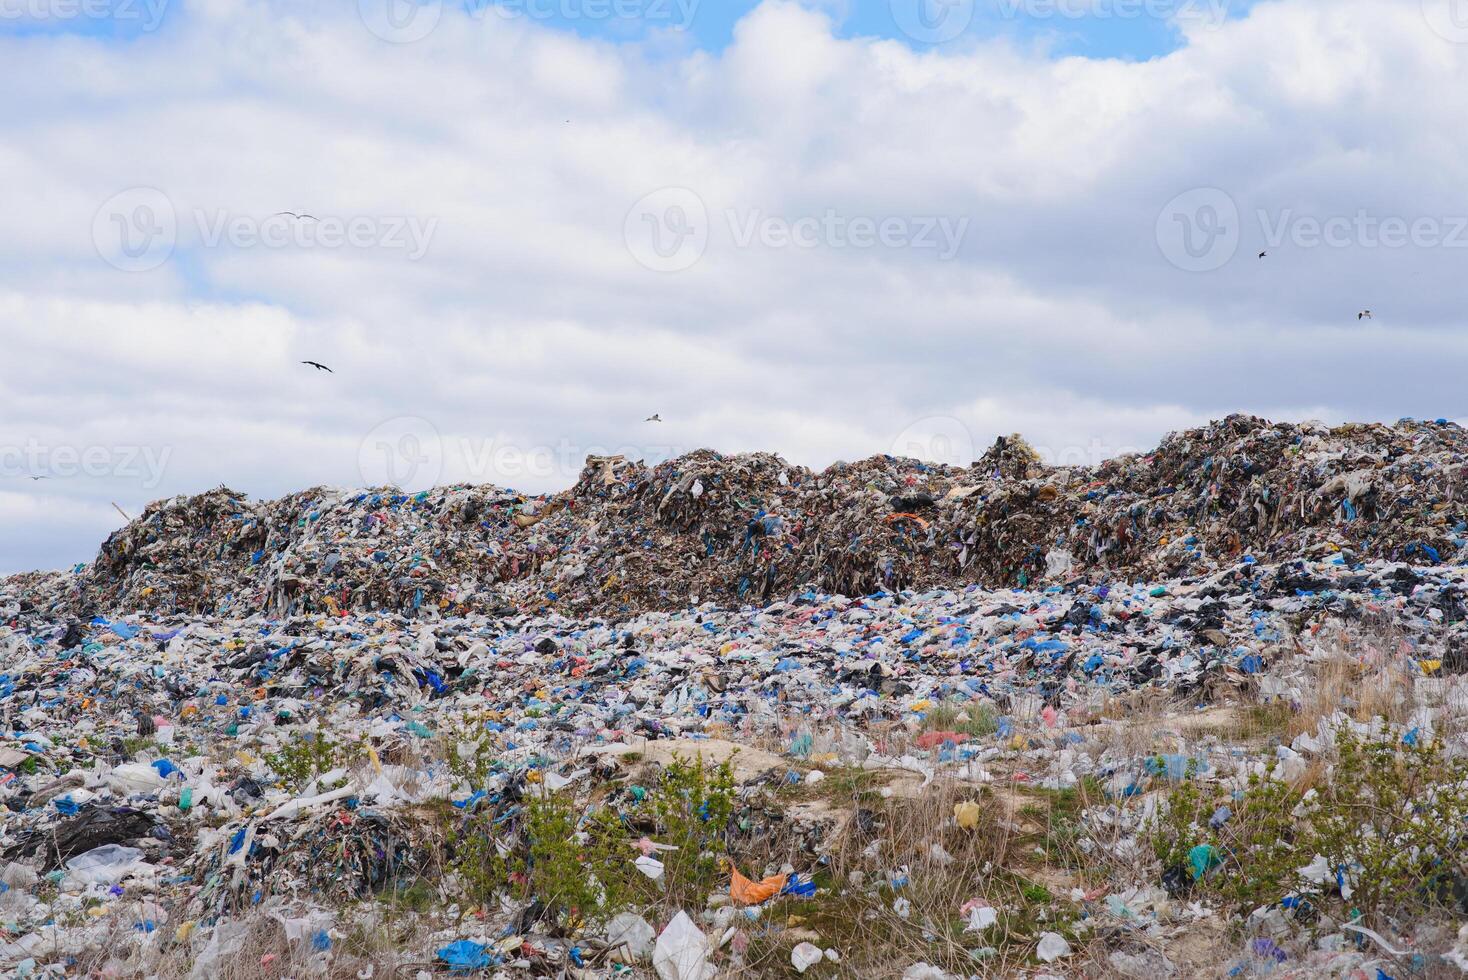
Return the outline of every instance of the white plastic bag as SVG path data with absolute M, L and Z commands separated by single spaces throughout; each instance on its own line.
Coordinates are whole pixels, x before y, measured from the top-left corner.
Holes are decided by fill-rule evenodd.
M 808 968 L 820 962 L 824 954 L 820 948 L 809 942 L 801 942 L 792 949 L 791 956 L 791 962 L 798 973 L 804 974 Z
M 107 784 L 119 795 L 128 796 L 155 792 L 165 784 L 166 780 L 152 765 L 141 763 L 128 763 L 115 767 L 106 777 Z
M 641 916 L 631 912 L 624 912 L 613 918 L 607 925 L 607 941 L 610 947 L 624 946 L 633 960 L 642 960 L 652 951 L 657 935 L 653 927 Z
M 704 980 L 705 976 L 713 972 L 708 960 L 710 949 L 708 940 L 684 911 L 680 911 L 658 937 L 653 954 L 653 964 L 660 980 Z
M 1068 942 L 1059 934 L 1051 932 L 1045 932 L 1041 936 L 1037 949 L 1037 954 L 1039 958 L 1048 963 L 1071 954 L 1071 948 Z
M 110 844 L 98 847 L 70 859 L 65 863 L 69 876 L 74 880 L 82 884 L 117 883 L 143 863 L 143 852 L 138 849 L 115 844 Z

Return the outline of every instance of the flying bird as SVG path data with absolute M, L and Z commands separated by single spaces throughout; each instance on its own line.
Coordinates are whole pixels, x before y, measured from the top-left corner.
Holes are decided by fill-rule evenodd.
M 1267 255 L 1267 250 L 1265 251 L 1260 251 L 1258 254 L 1258 258 L 1261 259 L 1265 258 Z
M 1358 321 L 1365 319 L 1372 319 L 1372 311 L 1368 309 L 1358 312 Z
M 329 366 L 310 360 L 305 360 L 300 363 L 311 366 L 319 371 L 324 371 L 328 373 L 335 373 Z
M 313 215 L 305 213 L 297 213 L 289 211 L 276 212 L 272 217 L 286 215 L 301 220 L 307 219 L 312 220 L 319 220 Z
M 655 414 L 651 416 L 644 421 L 648 422 L 662 422 L 660 414 Z

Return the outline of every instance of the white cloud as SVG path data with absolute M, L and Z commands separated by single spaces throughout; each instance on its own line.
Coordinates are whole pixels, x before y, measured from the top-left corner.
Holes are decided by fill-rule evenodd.
M 1235 410 L 1332 419 L 1451 415 L 1462 402 L 1464 248 L 1434 247 L 1300 244 L 1301 223 L 1340 217 L 1463 220 L 1468 50 L 1433 33 L 1415 2 L 1275 0 L 1216 30 L 1188 27 L 1188 46 L 1149 63 L 1053 58 L 999 41 L 917 52 L 894 41 L 837 38 L 827 5 L 768 1 L 744 19 L 723 54 L 578 39 L 524 19 L 472 18 L 447 7 L 436 29 L 419 43 L 387 45 L 363 28 L 354 6 L 210 0 L 171 13 L 162 31 L 122 43 L 60 35 L 0 38 L 0 78 L 9 96 L 0 160 L 11 193 L 0 213 L 1 446 L 167 455 L 157 483 L 124 467 L 37 484 L 7 473 L 0 526 L 28 530 L 0 535 L 0 571 L 86 559 L 116 519 L 112 500 L 135 513 L 149 498 L 225 484 L 256 494 L 362 480 L 363 441 L 386 419 L 424 418 L 443 448 L 442 479 L 487 479 L 539 490 L 565 485 L 584 450 L 773 449 L 812 466 L 889 450 L 904 432 L 955 418 L 978 448 L 1016 428 L 1064 460 L 1153 443 L 1162 433 Z M 379 244 L 280 248 L 206 243 L 219 216 L 257 223 L 283 209 L 335 221 L 413 219 L 431 229 L 422 258 Z M 688 270 L 660 274 L 637 264 L 624 239 L 629 209 L 650 190 L 691 188 L 709 217 L 708 251 Z M 163 190 L 175 215 L 178 248 L 154 271 L 122 273 L 99 259 L 94 220 L 103 201 L 138 185 Z M 1197 186 L 1226 190 L 1240 213 L 1232 259 L 1209 273 L 1186 273 L 1168 263 L 1154 236 L 1163 204 Z M 955 259 L 924 248 L 853 244 L 852 221 L 897 219 L 910 243 L 925 220 L 966 221 Z M 817 247 L 738 246 L 741 227 L 815 228 Z M 306 357 L 333 365 L 333 376 L 299 366 Z

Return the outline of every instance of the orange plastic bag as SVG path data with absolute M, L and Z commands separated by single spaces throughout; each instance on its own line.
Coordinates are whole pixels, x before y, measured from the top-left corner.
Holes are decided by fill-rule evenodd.
M 742 905 L 759 905 L 778 894 L 785 886 L 788 876 L 784 874 L 772 876 L 755 883 L 730 865 L 731 879 L 730 893 L 734 903 Z

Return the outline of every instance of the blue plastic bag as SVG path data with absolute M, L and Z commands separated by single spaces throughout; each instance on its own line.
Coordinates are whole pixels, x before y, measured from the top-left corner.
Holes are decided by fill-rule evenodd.
M 494 958 L 489 954 L 485 945 L 468 940 L 460 940 L 438 950 L 436 956 L 449 967 L 451 972 L 468 972 L 476 970 L 486 969 L 494 964 Z

